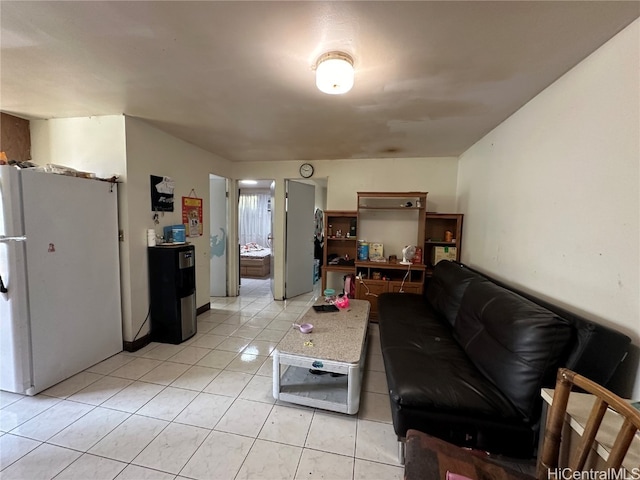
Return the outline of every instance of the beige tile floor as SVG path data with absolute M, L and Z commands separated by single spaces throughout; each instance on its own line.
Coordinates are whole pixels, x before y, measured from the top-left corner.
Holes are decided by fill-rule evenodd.
M 284 302 L 272 301 L 268 281 L 242 279 L 241 297 L 212 299 L 211 310 L 198 317 L 198 334 L 182 345 L 151 344 L 134 353 L 122 352 L 31 398 L 0 391 L 0 479 L 22 479 L 198 479 L 402 479 L 403 469 L 397 462 L 397 446 L 392 424 L 376 324 L 372 326 L 359 414 L 350 416 L 289 404 L 272 399 L 271 354 L 293 322 L 307 309 L 315 297 L 310 294 Z

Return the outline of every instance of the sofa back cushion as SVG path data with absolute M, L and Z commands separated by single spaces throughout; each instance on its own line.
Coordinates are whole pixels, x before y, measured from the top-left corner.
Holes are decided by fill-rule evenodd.
M 514 293 L 488 281 L 470 282 L 465 291 L 454 327 L 454 335 L 472 361 L 485 376 L 494 383 L 524 416 L 531 421 L 538 412 L 541 386 L 552 384 L 558 367 L 572 335 L 571 325 L 567 320 L 540 306 Z
M 482 276 L 474 272 L 455 262 L 443 260 L 436 264 L 433 274 L 427 286 L 426 293 L 426 298 L 436 312 L 443 316 L 452 326 L 454 325 L 463 296 L 468 286 L 471 281 L 483 279 Z
M 563 358 L 559 365 L 570 369 L 608 388 L 614 388 L 608 384 L 620 364 L 626 357 L 631 341 L 630 337 L 614 329 L 602 325 L 533 295 L 525 291 L 519 290 L 465 266 L 464 269 L 513 292 L 553 312 L 570 323 L 572 327 L 573 334 Z M 552 387 L 556 381 L 554 376 L 549 384 L 544 386 Z M 624 391 L 615 393 L 624 395 Z
M 608 384 L 619 365 L 627 355 L 631 341 L 630 337 L 616 330 L 587 319 L 549 302 L 536 297 L 526 292 L 515 290 L 492 279 L 495 284 L 505 287 L 566 319 L 573 326 L 573 338 L 565 355 L 566 359 L 562 361 L 561 366 L 568 368 L 608 388 Z M 625 393 L 615 392 L 621 394 Z

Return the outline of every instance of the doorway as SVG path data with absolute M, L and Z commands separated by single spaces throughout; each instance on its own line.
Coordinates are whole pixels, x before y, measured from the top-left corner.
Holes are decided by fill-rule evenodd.
M 239 279 L 240 287 L 239 292 L 241 296 L 249 290 L 249 285 L 256 285 L 255 280 L 264 280 L 271 284 L 273 280 L 274 269 L 273 264 L 275 252 L 273 248 L 273 213 L 274 209 L 273 190 L 274 180 L 269 179 L 251 181 L 243 180 L 239 181 L 238 198 L 238 227 L 239 261 Z M 248 286 L 243 290 L 243 283 Z
M 288 262 L 286 242 L 288 228 L 299 231 L 298 227 L 291 227 L 291 223 L 287 218 L 286 205 L 288 184 L 292 180 L 258 180 L 255 185 L 244 185 L 239 181 L 237 185 L 238 202 L 237 229 L 238 247 L 244 245 L 252 240 L 242 235 L 240 215 L 240 195 L 245 192 L 252 192 L 261 191 L 269 194 L 271 200 L 270 221 L 272 222 L 268 233 L 272 235 L 265 240 L 266 245 L 256 242 L 262 247 L 267 246 L 270 250 L 269 276 L 261 277 L 268 281 L 274 300 L 283 300 L 294 297 L 298 292 L 286 291 L 287 268 L 299 266 L 307 272 L 300 275 L 312 279 L 312 287 L 320 281 L 315 281 L 314 270 L 316 266 L 314 259 L 314 241 L 317 235 L 314 230 L 317 226 L 317 218 L 322 219 L 323 212 L 326 207 L 327 193 L 327 178 L 320 178 L 312 180 L 306 180 L 294 179 L 294 183 L 311 185 L 315 188 L 312 204 L 308 215 L 303 215 L 301 221 L 305 229 L 309 226 L 311 234 L 305 236 L 311 243 L 311 261 L 301 264 Z M 245 295 L 250 288 L 239 288 L 238 295 Z M 240 260 L 240 255 L 238 255 L 238 279 L 241 273 Z M 254 264 L 255 269 L 265 268 L 265 262 L 260 265 Z M 289 245 L 295 244 L 296 240 L 290 240 Z M 240 282 L 240 287 L 243 285 L 244 277 Z M 256 272 L 261 272 L 254 269 L 254 277 Z

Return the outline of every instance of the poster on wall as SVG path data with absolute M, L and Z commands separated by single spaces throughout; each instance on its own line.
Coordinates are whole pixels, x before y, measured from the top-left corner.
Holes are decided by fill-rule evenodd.
M 202 207 L 203 201 L 201 198 L 193 197 L 182 197 L 182 222 L 185 226 L 188 237 L 193 237 L 202 236 L 203 232 L 203 212 Z
M 170 177 L 166 177 L 150 175 L 151 195 L 151 199 L 152 211 L 157 212 L 174 212 L 174 191 L 175 181 Z

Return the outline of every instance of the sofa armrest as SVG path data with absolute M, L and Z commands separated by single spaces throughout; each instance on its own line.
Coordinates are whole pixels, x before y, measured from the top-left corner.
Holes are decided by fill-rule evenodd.
M 599 324 L 579 318 L 575 317 L 570 319 L 576 328 L 576 337 L 565 363 L 566 367 L 602 385 L 606 386 L 613 376 L 616 370 L 627 354 L 631 339 L 620 332 Z M 607 355 L 602 355 L 602 352 L 607 352 Z

